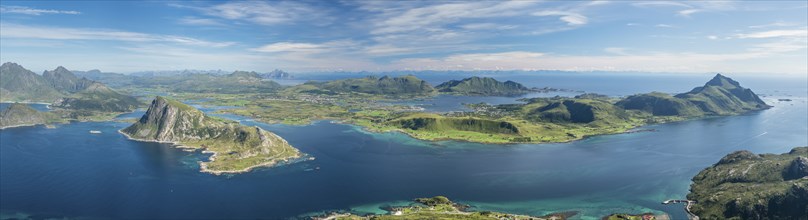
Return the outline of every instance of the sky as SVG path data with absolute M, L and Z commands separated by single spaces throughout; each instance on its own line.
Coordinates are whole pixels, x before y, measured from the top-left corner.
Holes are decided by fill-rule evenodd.
M 0 62 L 15 62 L 37 72 L 61 65 L 74 70 L 100 69 L 104 71 L 125 73 L 148 70 L 250 70 L 264 72 L 279 69 L 295 72 L 328 71 L 471 70 L 536 70 L 669 72 L 692 73 L 718 72 L 808 76 L 808 1 L 419 1 L 148 1 L 5 1 L 0 2 Z

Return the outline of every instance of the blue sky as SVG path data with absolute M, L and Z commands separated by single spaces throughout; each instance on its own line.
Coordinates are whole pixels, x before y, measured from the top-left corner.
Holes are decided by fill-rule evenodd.
M 694 1 L 380 1 L 213 1 L 191 2 L 86 1 L 80 2 L 40 1 L 2 1 L 0 11 L 0 62 L 17 62 L 36 72 L 61 65 L 78 70 L 98 69 L 123 73 L 144 70 L 205 69 L 269 71 L 277 68 L 295 72 L 316 71 L 474 70 L 530 70 L 684 72 L 702 73 L 707 72 L 758 73 L 808 76 L 808 1 Z

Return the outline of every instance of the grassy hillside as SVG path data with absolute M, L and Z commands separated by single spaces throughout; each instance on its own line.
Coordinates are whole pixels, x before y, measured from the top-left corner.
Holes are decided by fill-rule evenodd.
M 738 114 L 750 111 L 765 109 L 770 107 L 764 102 L 753 92 L 749 89 L 741 87 L 739 83 L 718 73 L 714 78 L 709 81 L 703 86 L 694 88 L 693 90 L 673 96 L 661 93 L 653 93 L 633 95 L 616 103 L 619 106 L 626 109 L 634 109 L 648 112 L 657 116 L 677 116 L 690 117 L 706 115 L 729 115 Z
M 692 212 L 705 219 L 808 219 L 808 147 L 799 147 L 794 149 L 789 153 L 779 155 L 771 154 L 754 154 L 748 151 L 740 151 L 729 154 L 714 165 L 705 169 L 693 178 L 693 183 L 687 198 L 698 202 L 691 208 Z
M 452 80 L 443 83 L 435 87 L 439 92 L 455 94 L 468 95 L 500 96 L 510 96 L 523 94 L 531 91 L 530 89 L 518 83 L 511 81 L 501 82 L 493 78 L 487 77 L 478 77 L 473 77 L 467 78 L 460 80 Z

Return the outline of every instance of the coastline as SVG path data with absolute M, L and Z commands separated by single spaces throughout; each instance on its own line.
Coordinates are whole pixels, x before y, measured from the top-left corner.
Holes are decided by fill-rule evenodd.
M 26 101 L 0 101 L 0 103 L 9 104 L 19 103 L 24 104 L 41 104 L 49 106 L 53 103 L 40 102 Z
M 208 169 L 207 164 L 211 162 L 215 161 L 218 152 L 207 150 L 207 148 L 201 147 L 197 147 L 183 144 L 178 141 L 174 142 L 170 141 L 162 141 L 151 139 L 146 139 L 134 138 L 127 134 L 122 131 L 124 129 L 119 129 L 118 132 L 123 135 L 128 139 L 136 141 L 147 142 L 161 143 L 168 144 L 172 144 L 172 147 L 180 149 L 190 149 L 197 150 L 202 149 L 201 153 L 208 153 L 212 154 L 208 159 L 208 161 L 199 161 L 200 168 L 200 172 L 204 173 L 208 173 L 216 175 L 227 174 L 236 174 L 248 172 L 256 168 L 263 167 L 270 167 L 274 166 L 279 163 L 287 162 L 293 159 L 297 159 L 302 157 L 305 155 L 297 155 L 296 157 L 290 158 L 272 160 L 267 162 L 254 165 L 238 170 L 214 170 Z
M 23 127 L 27 127 L 41 125 L 49 125 L 46 123 L 41 123 L 39 124 L 26 124 L 14 125 L 4 126 L 0 126 L 0 130 L 6 129 L 8 128 Z

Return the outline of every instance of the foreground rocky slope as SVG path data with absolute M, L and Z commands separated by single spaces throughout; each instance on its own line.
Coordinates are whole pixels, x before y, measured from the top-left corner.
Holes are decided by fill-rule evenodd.
M 301 157 L 302 153 L 275 134 L 257 127 L 250 127 L 241 125 L 237 122 L 208 116 L 199 110 L 179 102 L 158 96 L 151 104 L 145 114 L 136 122 L 120 132 L 135 140 L 176 143 L 188 148 L 199 148 L 214 154 L 209 161 L 201 163 L 202 171 L 216 174 L 246 172 L 255 167 L 268 166 Z
M 698 202 L 692 206 L 691 211 L 703 219 L 808 219 L 808 147 L 798 147 L 788 153 L 779 155 L 769 154 L 754 154 L 748 151 L 737 151 L 726 156 L 717 163 L 711 167 L 707 168 L 694 177 L 690 193 L 686 196 L 690 200 L 694 200 Z

